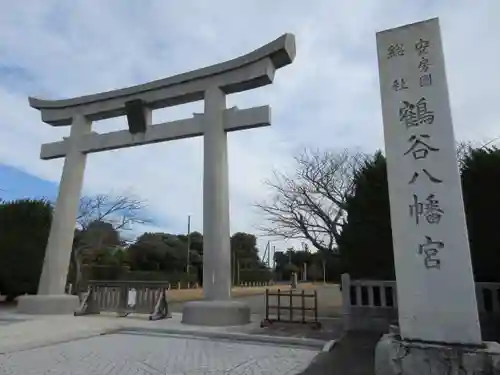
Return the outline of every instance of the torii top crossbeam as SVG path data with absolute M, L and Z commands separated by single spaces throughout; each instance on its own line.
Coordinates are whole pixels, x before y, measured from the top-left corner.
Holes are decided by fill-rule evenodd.
M 218 87 L 226 94 L 234 93 L 256 88 L 273 82 L 275 70 L 292 63 L 296 54 L 294 34 L 284 34 L 279 38 L 247 54 L 228 61 L 144 84 L 96 94 L 61 100 L 43 100 L 31 97 L 29 99 L 31 107 L 38 109 L 42 112 L 42 121 L 54 126 L 60 126 L 71 125 L 74 113 L 82 114 L 91 121 L 96 121 L 126 115 L 126 102 L 141 99 L 148 109 L 157 109 L 202 100 L 207 89 L 214 86 Z

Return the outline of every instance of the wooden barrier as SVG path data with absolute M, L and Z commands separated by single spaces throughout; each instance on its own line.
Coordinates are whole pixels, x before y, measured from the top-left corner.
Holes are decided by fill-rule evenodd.
M 166 293 L 169 288 L 169 282 L 131 281 L 98 281 L 92 280 L 88 282 L 88 291 L 84 297 L 80 307 L 75 313 L 75 316 L 91 314 L 98 314 L 102 311 L 109 311 L 116 312 L 118 317 L 124 317 L 131 313 L 139 313 L 150 314 L 149 320 L 157 320 L 166 318 L 168 314 L 168 306 L 166 298 Z
M 307 293 L 303 290 L 299 292 L 291 290 L 287 291 L 282 291 L 279 289 L 275 292 L 271 292 L 266 288 L 265 301 L 265 318 L 261 321 L 261 328 L 273 324 L 274 322 L 283 323 L 289 323 L 310 324 L 314 328 L 321 329 L 321 324 L 318 320 L 318 308 L 317 293 L 315 289 L 312 293 Z M 307 307 L 307 301 L 308 299 L 313 301 L 313 307 Z M 275 310 L 276 314 L 276 318 L 271 318 L 270 310 Z M 270 304 L 270 297 L 275 297 L 276 301 L 276 304 Z M 299 298 L 300 302 L 298 306 L 294 305 L 294 298 Z M 286 319 L 284 312 L 288 312 L 288 316 Z M 299 314 L 294 314 L 294 311 L 299 311 Z M 305 313 L 312 312 L 312 316 Z M 284 304 L 281 302 L 289 302 Z

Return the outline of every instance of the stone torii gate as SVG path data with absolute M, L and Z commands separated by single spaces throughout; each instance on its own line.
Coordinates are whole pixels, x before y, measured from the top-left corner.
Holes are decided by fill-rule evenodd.
M 38 291 L 37 295 L 19 297 L 18 312 L 51 314 L 60 313 L 72 313 L 78 307 L 78 298 L 64 293 L 87 154 L 91 153 L 199 136 L 204 137 L 203 221 L 204 247 L 205 251 L 203 284 L 205 300 L 185 305 L 183 319 L 185 323 L 219 325 L 245 323 L 249 321 L 249 306 L 230 300 L 231 290 L 227 132 L 270 125 L 271 111 L 269 105 L 240 110 L 236 108 L 226 109 L 226 95 L 256 88 L 272 83 L 276 70 L 292 63 L 295 56 L 295 38 L 293 34 L 285 34 L 274 41 L 252 52 L 229 61 L 136 86 L 63 100 L 43 100 L 29 97 L 30 106 L 41 111 L 42 121 L 53 126 L 71 126 L 70 135 L 64 140 L 41 145 L 41 159 L 65 158 L 63 170 Z M 186 119 L 152 125 L 152 110 L 193 102 L 204 99 L 204 113 Z M 126 115 L 129 129 L 100 134 L 91 131 L 92 122 Z

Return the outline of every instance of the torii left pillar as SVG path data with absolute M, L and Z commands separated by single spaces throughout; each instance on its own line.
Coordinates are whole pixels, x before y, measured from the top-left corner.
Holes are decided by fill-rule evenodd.
M 91 122 L 82 115 L 75 115 L 72 120 L 68 148 L 64 163 L 55 209 L 46 250 L 45 258 L 39 284 L 37 295 L 26 295 L 18 298 L 17 312 L 21 313 L 42 314 L 72 314 L 79 306 L 79 296 L 65 294 L 65 290 L 68 267 L 70 262 L 71 252 L 67 250 L 72 248 L 74 230 L 85 169 L 87 155 L 79 150 L 79 142 L 83 137 L 91 132 Z

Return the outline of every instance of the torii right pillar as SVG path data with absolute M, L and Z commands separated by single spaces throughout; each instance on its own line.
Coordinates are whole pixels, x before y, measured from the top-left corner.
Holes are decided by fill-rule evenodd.
M 184 305 L 183 310 L 182 322 L 189 324 L 218 326 L 229 325 L 238 325 L 250 322 L 250 310 L 248 305 L 242 302 L 231 299 L 231 268 L 229 204 L 229 191 L 226 123 L 224 125 L 224 112 L 226 108 L 226 94 L 218 87 L 212 87 L 205 92 L 204 104 L 205 110 L 203 117 L 204 157 L 203 188 L 203 220 L 204 246 L 205 252 L 203 261 L 203 282 L 204 300 L 188 302 Z

